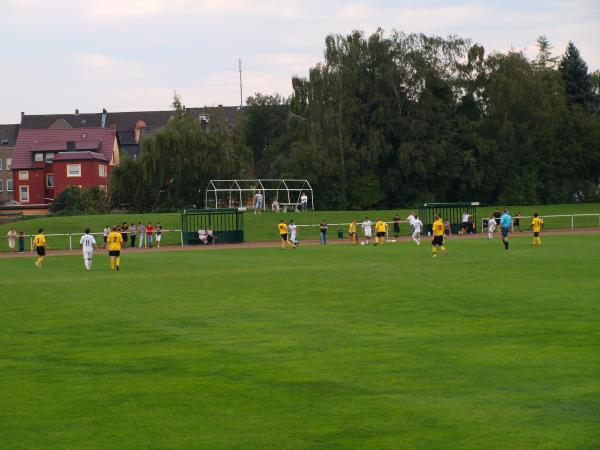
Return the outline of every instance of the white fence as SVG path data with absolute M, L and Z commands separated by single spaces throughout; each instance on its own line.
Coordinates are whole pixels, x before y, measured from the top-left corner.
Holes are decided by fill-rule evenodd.
M 600 213 L 595 213 L 591 214 L 582 214 L 560 215 L 548 215 L 544 216 L 540 215 L 544 221 L 544 227 L 550 229 L 557 229 L 566 228 L 570 229 L 581 228 L 591 228 L 600 227 Z M 530 223 L 530 219 L 534 216 L 520 216 L 521 221 L 520 226 L 527 228 Z M 481 223 L 481 230 L 486 229 L 489 218 L 484 218 Z M 513 230 L 514 228 L 514 223 L 515 217 L 513 217 Z
M 44 234 L 47 238 L 51 238 L 49 247 L 52 249 L 67 249 L 70 251 L 79 250 L 79 241 L 83 233 L 54 233 Z M 177 229 L 171 230 L 163 229 L 161 236 L 161 244 L 173 245 L 175 243 L 182 246 L 184 245 L 183 232 Z M 95 236 L 98 247 L 103 247 L 103 232 L 89 233 Z M 33 240 L 36 235 L 32 234 L 23 235 L 29 242 L 29 247 L 25 251 L 33 249 Z M 127 233 L 128 235 L 128 242 L 123 244 L 123 248 L 130 248 L 131 237 L 132 233 Z M 139 233 L 133 233 L 136 236 L 134 248 L 139 248 Z M 141 247 L 147 248 L 146 234 L 144 233 L 143 243 Z M 153 246 L 156 247 L 156 231 L 152 236 Z M 176 235 L 177 241 L 173 241 Z M 17 238 L 17 250 L 18 248 L 18 236 Z

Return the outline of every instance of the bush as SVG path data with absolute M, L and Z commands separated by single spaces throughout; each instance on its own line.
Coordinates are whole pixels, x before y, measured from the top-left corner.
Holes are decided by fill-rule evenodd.
M 53 203 L 49 207 L 50 212 L 54 214 L 66 215 L 89 214 L 97 214 L 109 212 L 107 193 L 97 187 L 81 188 L 77 186 L 69 186 L 57 195 Z

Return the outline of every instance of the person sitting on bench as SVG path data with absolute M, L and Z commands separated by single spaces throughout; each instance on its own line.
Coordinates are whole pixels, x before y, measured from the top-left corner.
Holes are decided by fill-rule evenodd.
M 209 227 L 206 232 L 207 234 L 207 243 L 210 244 L 214 244 L 216 239 L 216 236 L 214 236 L 212 229 Z
M 208 235 L 206 230 L 202 229 L 198 230 L 198 237 L 200 241 L 201 244 L 206 245 L 208 242 Z

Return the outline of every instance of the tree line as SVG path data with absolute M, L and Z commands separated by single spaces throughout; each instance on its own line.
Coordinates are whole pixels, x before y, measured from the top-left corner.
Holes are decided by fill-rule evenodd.
M 553 57 L 551 43 L 543 36 L 538 39 L 538 55 L 530 60 L 520 51 L 486 53 L 482 46 L 456 36 L 444 38 L 379 30 L 368 36 L 358 30 L 349 35 L 329 35 L 325 41 L 324 60 L 309 69 L 308 76 L 292 78 L 292 96 L 257 94 L 249 98 L 234 129 L 211 117 L 210 127 L 203 127 L 186 113 L 178 97 L 174 97 L 175 117 L 163 129 L 143 140 L 139 159 L 126 159 L 111 172 L 111 203 L 141 210 L 157 208 L 171 209 L 191 204 L 203 206 L 203 193 L 210 178 L 308 178 L 314 189 L 318 209 L 392 208 L 434 201 L 475 201 L 511 204 L 556 203 L 599 200 L 600 166 L 600 72 L 591 73 L 574 44 L 570 42 L 561 58 Z

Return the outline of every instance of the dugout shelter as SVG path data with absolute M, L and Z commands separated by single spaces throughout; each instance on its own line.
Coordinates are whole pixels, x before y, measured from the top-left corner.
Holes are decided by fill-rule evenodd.
M 308 198 L 308 208 L 314 211 L 314 203 L 313 190 L 308 180 L 304 179 L 232 179 L 220 180 L 214 179 L 210 181 L 205 193 L 205 208 L 254 208 L 254 197 L 260 191 L 264 198 L 262 210 L 270 209 L 273 200 L 277 200 L 282 210 L 299 209 L 301 196 L 304 192 Z
M 184 245 L 199 245 L 200 241 L 198 235 L 198 230 L 211 228 L 216 239 L 216 244 L 237 243 L 244 243 L 244 234 L 243 211 L 233 208 L 226 209 L 187 209 L 182 211 L 181 218 L 182 241 Z
M 477 207 L 481 204 L 478 202 L 459 202 L 457 203 L 424 203 L 418 206 L 419 216 L 424 226 L 424 233 L 431 233 L 435 214 L 440 215 L 444 221 L 447 220 L 451 223 L 451 230 L 454 235 L 462 229 L 462 215 L 465 210 L 470 216 L 470 224 L 471 222 L 470 232 L 477 232 Z

